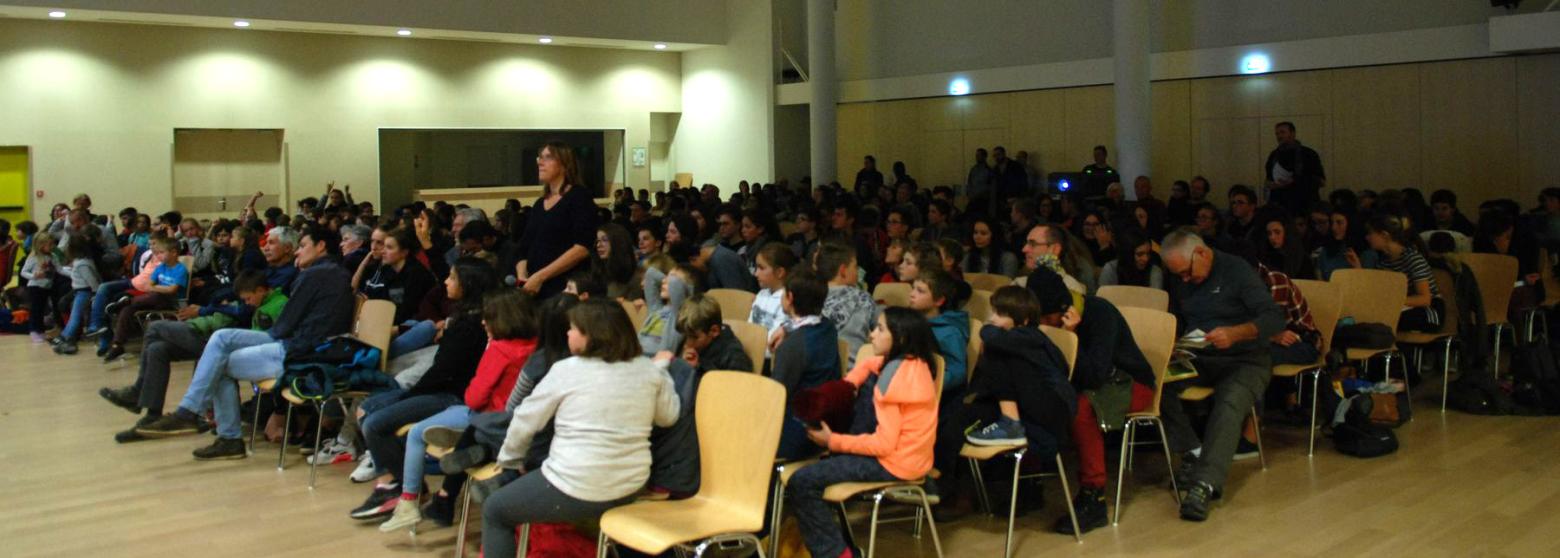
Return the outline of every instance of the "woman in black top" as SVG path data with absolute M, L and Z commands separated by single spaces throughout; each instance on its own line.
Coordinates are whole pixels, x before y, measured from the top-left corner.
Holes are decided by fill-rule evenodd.
M 589 190 L 583 183 L 576 158 L 571 148 L 565 144 L 554 141 L 546 144 L 537 158 L 538 176 L 544 187 L 544 195 L 535 202 L 527 220 L 524 238 L 525 256 L 516 266 L 516 276 L 524 280 L 524 289 L 529 293 L 545 298 L 561 292 L 570 273 L 588 260 L 598 222 L 595 203 Z
M 356 271 L 353 282 L 358 291 L 371 299 L 388 300 L 396 305 L 394 323 L 401 324 L 412 318 L 417 312 L 424 298 L 435 283 L 433 274 L 415 258 L 420 245 L 412 232 L 402 228 L 387 236 L 379 253 L 365 258 Z

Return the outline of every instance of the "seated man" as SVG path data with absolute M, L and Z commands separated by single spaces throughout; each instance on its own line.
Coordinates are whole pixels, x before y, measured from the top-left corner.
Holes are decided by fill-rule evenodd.
M 218 438 L 212 445 L 194 451 L 196 460 L 239 459 L 246 457 L 246 449 L 242 441 L 236 381 L 259 381 L 278 378 L 283 371 L 284 359 L 289 352 L 307 350 L 329 337 L 350 331 L 354 318 L 356 302 L 350 284 L 350 273 L 335 263 L 329 252 L 338 244 L 326 228 L 308 228 L 300 235 L 295 258 L 296 266 L 302 270 L 295 281 L 294 295 L 271 328 L 265 332 L 237 329 L 225 329 L 214 333 L 206 345 L 196 366 L 191 384 L 176 411 L 136 430 L 140 435 L 156 438 L 196 433 L 200 411 L 211 405 L 215 410 Z
M 1165 237 L 1162 252 L 1170 278 L 1171 307 L 1182 333 L 1197 330 L 1205 331 L 1208 347 L 1197 352 L 1197 378 L 1167 385 L 1160 405 L 1171 448 L 1183 454 L 1176 475 L 1185 481 L 1186 495 L 1181 499 L 1180 516 L 1188 521 L 1206 521 L 1212 501 L 1218 499 L 1237 446 L 1244 421 L 1265 390 L 1272 373 L 1268 340 L 1285 328 L 1285 316 L 1254 269 L 1237 256 L 1208 247 L 1199 235 L 1187 230 L 1178 230 Z M 1188 384 L 1213 387 L 1212 407 L 1201 443 L 1197 437 L 1178 397 Z
M 134 428 L 149 425 L 162 415 L 172 362 L 198 358 L 210 335 L 221 329 L 247 323 L 252 330 L 265 331 L 278 319 L 288 298 L 279 291 L 271 289 L 266 283 L 265 273 L 251 269 L 240 275 L 234 284 L 243 304 L 215 304 L 203 307 L 188 306 L 178 312 L 180 320 L 155 321 L 148 325 L 141 355 L 141 368 L 135 384 L 117 389 L 103 387 L 98 394 L 111 403 L 135 413 L 144 410 L 146 414 L 131 429 L 115 434 L 115 441 L 122 443 L 144 439 Z

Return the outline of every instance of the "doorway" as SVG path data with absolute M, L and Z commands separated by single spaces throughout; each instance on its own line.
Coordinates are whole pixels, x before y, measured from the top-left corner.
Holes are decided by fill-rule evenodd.
M 14 225 L 22 221 L 31 219 L 30 157 L 29 148 L 22 146 L 0 146 L 0 216 Z

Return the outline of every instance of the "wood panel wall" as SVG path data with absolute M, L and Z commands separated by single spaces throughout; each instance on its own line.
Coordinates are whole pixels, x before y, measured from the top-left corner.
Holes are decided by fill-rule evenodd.
M 1164 195 L 1171 181 L 1202 174 L 1214 182 L 1217 201 L 1231 183 L 1260 184 L 1266 156 L 1274 146 L 1273 125 L 1285 120 L 1295 122 L 1300 140 L 1320 152 L 1332 187 L 1383 189 L 1418 186 L 1427 194 L 1442 187 L 1456 191 L 1466 212 L 1488 199 L 1510 197 L 1530 206 L 1542 188 L 1560 185 L 1560 85 L 1560 54 L 1537 55 L 1158 82 L 1152 84 L 1152 175 L 1157 191 Z M 867 153 L 875 155 L 886 174 L 894 161 L 902 161 L 923 186 L 963 183 L 976 148 L 1003 145 L 1011 156 L 1024 149 L 1042 172 L 1077 170 L 1089 161 L 1094 144 L 1113 145 L 1113 95 L 1110 85 L 839 105 L 838 116 L 838 163 L 842 177 L 849 178 Z

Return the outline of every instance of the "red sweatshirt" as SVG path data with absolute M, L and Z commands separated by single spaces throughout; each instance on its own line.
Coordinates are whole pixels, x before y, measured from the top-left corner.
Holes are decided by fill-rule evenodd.
M 503 409 L 520 373 L 521 369 L 536 347 L 536 339 L 490 339 L 478 365 L 476 373 L 465 393 L 465 403 L 473 412 L 486 412 L 499 411 Z

